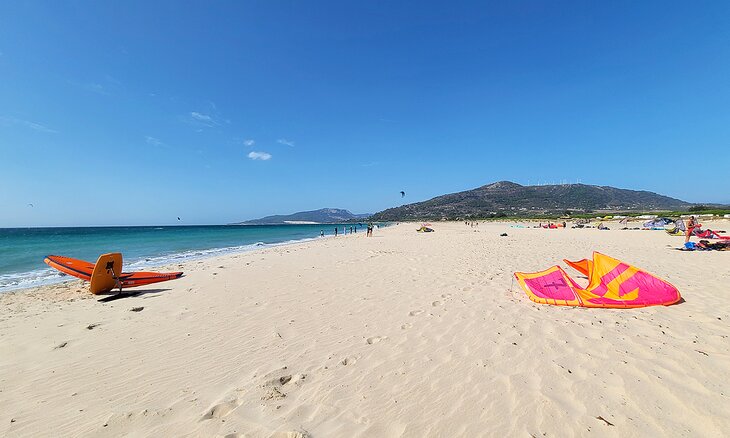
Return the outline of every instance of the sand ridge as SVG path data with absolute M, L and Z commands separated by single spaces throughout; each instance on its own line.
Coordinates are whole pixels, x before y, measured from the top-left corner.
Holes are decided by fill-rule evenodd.
M 435 233 L 419 234 L 411 223 L 379 230 L 372 239 L 359 234 L 185 263 L 185 278 L 146 289 L 138 296 L 100 303 L 77 282 L 0 295 L 0 434 L 8 436 L 245 436 L 256 437 L 393 436 L 722 436 L 730 427 L 730 304 L 730 252 L 675 252 L 683 239 L 658 231 L 512 229 L 509 224 L 483 223 L 475 229 L 460 223 L 434 223 Z M 512 272 L 542 270 L 564 259 L 588 258 L 594 249 L 632 263 L 675 284 L 687 301 L 675 306 L 625 310 L 555 307 L 531 303 L 513 280 Z

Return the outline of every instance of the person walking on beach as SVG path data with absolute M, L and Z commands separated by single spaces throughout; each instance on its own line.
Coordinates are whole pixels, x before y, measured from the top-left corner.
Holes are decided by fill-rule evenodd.
M 685 243 L 689 242 L 692 235 L 693 235 L 694 229 L 698 228 L 698 225 L 695 216 L 690 216 L 690 217 L 686 225 L 686 236 Z
M 350 226 L 350 234 L 353 234 L 353 228 L 354 227 Z
M 334 232 L 334 236 L 337 237 L 338 233 L 338 227 L 335 227 Z
M 325 231 L 321 230 L 320 235 L 320 237 L 324 237 L 324 232 Z

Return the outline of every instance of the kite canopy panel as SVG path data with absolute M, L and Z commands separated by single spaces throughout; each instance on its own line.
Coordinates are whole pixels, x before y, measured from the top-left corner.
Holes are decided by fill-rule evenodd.
M 570 261 L 566 259 L 562 259 L 565 263 L 587 277 L 589 277 L 592 270 L 593 264 L 592 260 L 584 259 L 577 261 Z
M 574 262 L 565 261 L 571 266 L 588 277 L 588 287 L 583 287 L 574 280 L 559 266 L 554 266 L 544 271 L 533 273 L 515 273 L 516 278 L 531 300 L 537 303 L 568 306 L 615 308 L 629 308 L 659 305 L 671 305 L 682 299 L 679 291 L 671 284 L 638 268 L 598 252 L 593 252 L 593 261 L 585 260 Z
M 701 232 L 696 232 L 694 235 L 700 238 L 711 239 L 715 239 L 730 240 L 730 236 L 726 236 L 722 235 L 717 232 L 709 229 Z

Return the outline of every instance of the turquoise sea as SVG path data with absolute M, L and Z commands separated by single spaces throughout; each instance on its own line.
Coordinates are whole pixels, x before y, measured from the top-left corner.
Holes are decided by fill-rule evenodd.
M 94 262 L 101 253 L 120 252 L 124 255 L 124 271 L 137 270 L 171 263 L 203 258 L 235 252 L 251 251 L 259 248 L 320 238 L 320 232 L 324 231 L 326 237 L 334 235 L 334 228 L 338 226 L 340 234 L 346 227 L 348 232 L 353 224 L 312 225 L 206 226 L 150 226 L 116 227 L 40 228 L 10 228 L 0 229 L 0 292 L 74 279 L 48 267 L 43 261 L 45 255 L 61 255 Z M 364 233 L 364 228 L 360 225 L 356 231 Z

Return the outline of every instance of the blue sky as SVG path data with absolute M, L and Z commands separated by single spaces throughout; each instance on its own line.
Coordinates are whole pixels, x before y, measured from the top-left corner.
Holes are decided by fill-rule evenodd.
M 365 213 L 502 180 L 530 184 L 568 181 L 649 190 L 695 202 L 730 202 L 730 104 L 730 2 L 533 2 L 434 2 L 346 1 L 148 2 L 36 1 L 0 3 L 0 226 L 167 224 L 223 223 L 267 215 L 333 206 Z

